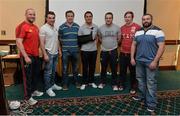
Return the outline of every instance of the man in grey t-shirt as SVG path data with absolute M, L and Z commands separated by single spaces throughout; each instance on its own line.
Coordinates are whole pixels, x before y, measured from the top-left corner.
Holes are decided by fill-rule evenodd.
M 118 55 L 117 49 L 118 45 L 119 37 L 119 27 L 112 22 L 113 20 L 113 14 L 111 12 L 107 12 L 105 15 L 105 24 L 100 27 L 98 31 L 99 39 L 99 40 L 101 44 L 101 52 L 100 56 L 101 60 L 101 81 L 98 87 L 102 89 L 105 85 L 106 72 L 108 64 L 110 63 L 110 66 L 112 74 L 112 83 L 113 89 L 114 91 L 118 90 L 117 83 L 116 84 L 117 73 Z
M 78 32 L 78 35 L 87 35 L 91 33 L 92 31 L 92 37 L 93 35 L 92 39 L 95 41 L 91 41 L 82 45 L 81 48 L 81 56 L 83 72 L 83 82 L 80 88 L 82 90 L 86 89 L 85 88 L 88 84 L 92 86 L 93 88 L 97 88 L 96 84 L 94 82 L 94 76 L 96 63 L 97 55 L 97 41 L 96 43 L 97 33 L 98 28 L 94 23 L 93 25 L 92 18 L 93 20 L 93 15 L 91 11 L 86 11 L 88 12 L 85 12 L 84 16 L 85 20 L 85 24 L 83 24 L 80 28 Z

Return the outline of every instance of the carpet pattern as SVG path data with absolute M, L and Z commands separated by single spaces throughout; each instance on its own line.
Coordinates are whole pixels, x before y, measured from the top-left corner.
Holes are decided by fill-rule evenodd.
M 33 115 L 180 115 L 180 89 L 176 90 L 174 90 L 164 91 L 158 92 L 158 106 L 154 113 L 151 113 L 147 111 L 145 106 L 143 102 L 140 102 L 132 100 L 132 95 L 128 94 L 119 94 L 108 96 L 100 96 L 80 97 L 71 98 L 51 99 L 45 99 L 40 100 L 37 104 L 33 106 L 29 106 L 26 101 L 21 101 L 21 105 L 20 109 L 11 112 L 12 115 L 20 115 L 24 114 Z

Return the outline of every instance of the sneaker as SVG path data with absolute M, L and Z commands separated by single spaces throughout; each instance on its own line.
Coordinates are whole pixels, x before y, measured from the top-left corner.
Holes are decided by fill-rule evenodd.
M 155 109 L 151 107 L 147 107 L 147 111 L 152 112 L 156 111 L 155 110 Z
M 51 97 L 54 97 L 56 95 L 50 87 L 47 91 L 46 89 L 46 93 Z
M 113 86 L 113 91 L 118 91 L 118 87 L 117 86 Z
M 66 85 L 64 85 L 62 89 L 64 90 L 68 90 L 68 86 Z
M 85 90 L 86 85 L 84 83 L 80 88 L 80 90 Z
M 130 92 L 130 94 L 135 94 L 137 92 L 133 89 L 131 89 Z
M 103 89 L 105 85 L 101 83 L 101 84 L 98 85 L 98 88 Z
M 144 98 L 141 98 L 137 96 L 133 96 L 132 99 L 136 101 L 140 101 Z
M 31 97 L 28 101 L 29 105 L 35 105 L 38 101 L 34 99 Z
M 118 90 L 119 88 L 119 91 L 123 91 L 124 90 L 123 86 L 119 86 Z
M 51 87 L 53 91 L 54 90 L 61 90 L 62 88 L 62 87 L 55 84 Z
M 41 92 L 37 90 L 33 92 L 32 95 L 33 96 L 38 96 L 38 97 L 43 95 L 43 92 Z
M 90 83 L 89 86 L 90 84 L 93 88 L 97 88 L 97 85 L 95 83 Z

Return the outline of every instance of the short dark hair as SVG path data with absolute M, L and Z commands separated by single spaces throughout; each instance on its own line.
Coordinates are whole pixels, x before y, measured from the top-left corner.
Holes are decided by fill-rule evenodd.
M 52 15 L 56 16 L 54 12 L 52 11 L 48 11 L 47 15 L 46 13 L 46 17 L 47 19 L 48 15 Z
M 152 14 L 147 13 L 142 16 L 142 17 L 146 16 L 150 16 L 152 21 L 153 19 L 153 18 Z
M 124 18 L 127 14 L 131 14 L 132 18 L 134 18 L 134 13 L 131 11 L 127 11 L 126 13 L 125 11 Z
M 66 18 L 68 13 L 72 13 L 74 17 L 74 15 L 75 15 L 73 11 L 71 10 L 69 10 L 65 12 L 65 14 Z
M 105 19 L 107 15 L 111 15 L 113 19 L 113 13 L 111 12 L 107 12 L 105 15 Z
M 86 11 L 84 15 L 85 18 L 86 14 L 91 14 L 93 18 L 93 15 L 91 11 Z

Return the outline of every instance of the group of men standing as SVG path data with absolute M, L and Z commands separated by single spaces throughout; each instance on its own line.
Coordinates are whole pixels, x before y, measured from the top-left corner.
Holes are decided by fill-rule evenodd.
M 39 46 L 40 45 L 43 54 L 44 64 L 44 77 L 46 93 L 50 96 L 54 96 L 57 94 L 52 90 L 68 90 L 69 83 L 68 72 L 68 65 L 71 60 L 74 83 L 79 90 L 84 90 L 89 85 L 93 87 L 102 89 L 106 84 L 107 67 L 109 63 L 112 74 L 112 87 L 114 91 L 120 90 L 121 91 L 126 88 L 125 81 L 128 67 L 130 71 L 130 79 L 131 85 L 130 93 L 135 94 L 137 90 L 137 84 L 141 93 L 132 98 L 135 100 L 145 100 L 148 111 L 154 111 L 157 104 L 157 98 L 156 93 L 157 89 L 156 74 L 158 68 L 159 60 L 164 50 L 164 35 L 162 30 L 152 24 L 152 20 L 153 18 L 151 14 L 145 14 L 142 18 L 142 23 L 143 27 L 133 22 L 134 15 L 133 12 L 129 11 L 124 14 L 125 24 L 120 28 L 113 23 L 113 13 L 109 12 L 105 13 L 105 24 L 98 28 L 98 26 L 93 23 L 93 13 L 90 11 L 86 11 L 84 15 L 85 23 L 81 26 L 74 22 L 75 13 L 71 10 L 65 12 L 66 22 L 61 25 L 58 30 L 54 27 L 55 19 L 55 12 L 49 11 L 46 15 L 46 23 L 38 31 L 38 27 L 34 24 L 35 18 L 35 10 L 30 8 L 25 11 L 26 20 L 16 28 L 16 42 L 21 54 L 22 60 L 24 84 L 26 98 L 31 106 L 38 102 L 32 96 L 42 96 L 43 92 L 38 91 L 37 89 L 38 80 L 40 76 Z M 97 45 L 98 41 L 101 45 L 100 61 L 101 63 L 101 72 L 100 83 L 96 85 L 94 77 L 97 55 Z M 55 84 L 55 75 L 58 56 L 62 56 L 62 87 Z M 92 32 L 92 41 L 81 45 L 79 49 L 78 42 L 78 36 L 91 34 Z M 82 64 L 82 76 L 83 80 L 81 84 L 78 75 L 78 65 L 79 55 L 81 56 Z M 117 68 L 118 62 L 120 67 L 120 76 L 117 76 Z M 118 46 L 120 46 L 120 52 L 118 58 Z

